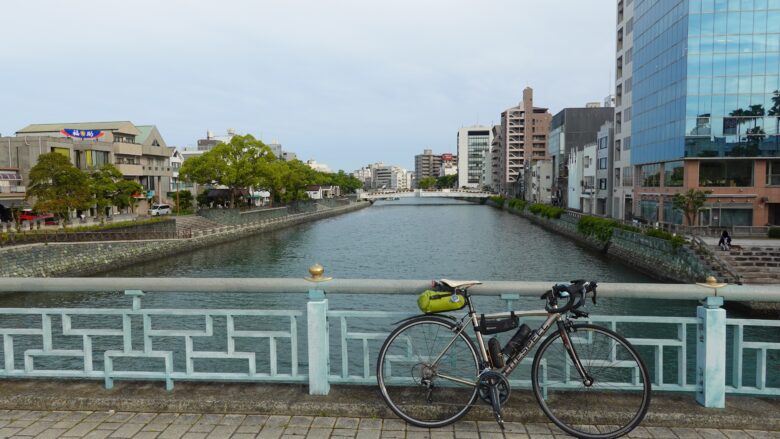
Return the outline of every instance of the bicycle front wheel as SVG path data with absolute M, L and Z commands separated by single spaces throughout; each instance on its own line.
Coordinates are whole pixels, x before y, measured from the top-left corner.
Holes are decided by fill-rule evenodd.
M 476 380 L 480 370 L 477 351 L 472 340 L 451 321 L 440 317 L 424 316 L 406 322 L 394 330 L 388 337 L 380 350 L 377 366 L 377 379 L 383 398 L 393 412 L 407 422 L 418 427 L 431 428 L 442 427 L 455 422 L 466 414 L 477 398 Z
M 591 324 L 577 324 L 566 333 L 586 375 L 593 382 L 586 385 L 571 357 L 559 332 L 554 333 L 543 342 L 535 356 L 532 369 L 533 392 L 545 414 L 560 428 L 567 433 L 580 438 L 595 439 L 615 438 L 624 435 L 636 427 L 643 419 L 649 407 L 651 387 L 649 372 L 636 351 L 626 339 L 611 330 Z

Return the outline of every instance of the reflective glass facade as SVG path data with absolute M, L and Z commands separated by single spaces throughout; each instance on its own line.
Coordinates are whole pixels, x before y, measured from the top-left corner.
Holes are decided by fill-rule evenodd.
M 683 157 L 743 157 L 780 156 L 780 137 L 778 133 L 780 122 L 780 12 L 780 0 L 637 0 L 635 8 L 633 138 L 632 163 L 639 164 L 679 159 Z

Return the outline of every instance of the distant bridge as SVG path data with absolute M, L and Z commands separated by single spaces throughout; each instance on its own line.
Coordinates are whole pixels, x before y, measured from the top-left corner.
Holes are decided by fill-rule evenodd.
M 358 191 L 358 199 L 371 201 L 392 199 L 409 198 L 470 198 L 485 199 L 498 194 L 485 191 L 461 189 L 435 189 L 431 190 L 415 189 L 413 190 L 388 190 L 366 191 Z

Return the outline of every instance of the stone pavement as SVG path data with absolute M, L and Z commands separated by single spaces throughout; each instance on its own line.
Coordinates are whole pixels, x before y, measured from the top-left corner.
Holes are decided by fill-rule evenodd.
M 206 438 L 315 439 L 338 438 L 373 439 L 387 438 L 404 439 L 504 439 L 497 424 L 491 421 L 461 421 L 451 426 L 433 430 L 412 427 L 397 419 L 307 416 L 223 414 L 127 412 L 103 411 L 54 411 L 0 410 L 0 438 L 80 438 L 187 439 Z M 780 438 L 780 431 L 737 430 L 705 428 L 644 427 L 640 426 L 627 437 L 696 439 L 749 439 Z M 505 434 L 506 439 L 539 438 L 553 439 L 566 436 L 551 424 L 537 423 L 524 424 L 507 422 Z

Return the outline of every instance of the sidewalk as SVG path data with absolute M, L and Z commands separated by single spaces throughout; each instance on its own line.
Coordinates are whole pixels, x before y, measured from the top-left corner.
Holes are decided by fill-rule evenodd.
M 505 437 L 494 421 L 461 421 L 448 427 L 432 430 L 412 427 L 397 419 L 309 416 L 221 414 L 82 411 L 36 411 L 2 410 L 0 414 L 0 438 L 69 438 L 200 439 L 205 438 L 316 439 L 339 438 L 372 439 L 388 438 L 399 439 L 507 439 L 541 438 L 550 439 L 566 436 L 553 425 L 541 423 L 506 423 Z M 641 426 L 630 433 L 629 437 L 655 438 L 748 439 L 780 438 L 780 432 L 703 428 L 647 427 Z
M 408 426 L 393 415 L 382 400 L 376 386 L 334 386 L 328 396 L 308 396 L 307 386 L 288 384 L 224 384 L 177 382 L 172 392 L 166 392 L 160 382 L 116 382 L 113 390 L 105 390 L 100 381 L 3 380 L 0 389 L 0 437 L 171 438 L 250 438 L 324 439 L 332 437 L 418 439 L 496 439 L 502 437 L 486 405 L 479 402 L 463 420 L 450 427 L 430 431 Z M 780 438 L 780 398 L 759 398 L 727 396 L 727 409 L 707 409 L 698 405 L 691 394 L 656 393 L 645 421 L 630 437 L 727 439 Z M 510 401 L 504 412 L 507 423 L 507 438 L 552 438 L 561 434 L 542 413 L 529 390 L 513 389 Z

